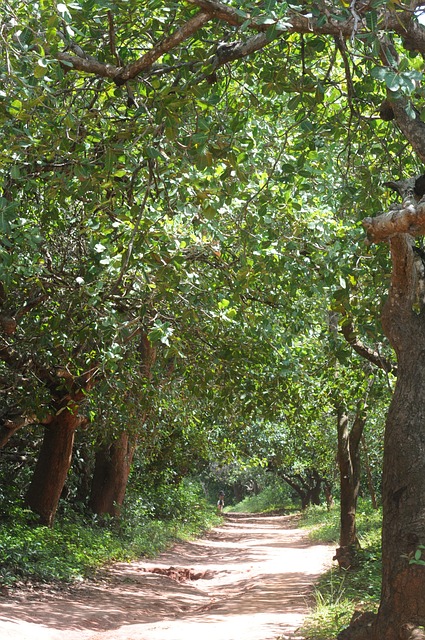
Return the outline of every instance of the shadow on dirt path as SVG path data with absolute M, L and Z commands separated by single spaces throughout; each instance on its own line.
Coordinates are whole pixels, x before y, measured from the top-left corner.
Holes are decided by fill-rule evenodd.
M 297 630 L 308 611 L 313 582 L 332 561 L 334 547 L 309 544 L 305 531 L 298 528 L 295 516 L 263 516 L 228 514 L 221 526 L 210 531 L 203 539 L 178 544 L 152 562 L 141 561 L 115 564 L 95 582 L 87 582 L 62 592 L 49 590 L 17 593 L 0 599 L 0 640 L 267 640 L 275 638 L 297 638 Z

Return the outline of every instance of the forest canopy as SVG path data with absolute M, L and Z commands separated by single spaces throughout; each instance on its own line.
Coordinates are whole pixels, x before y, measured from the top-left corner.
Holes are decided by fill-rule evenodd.
M 399 640 L 395 626 L 425 624 L 422 567 L 402 563 L 424 544 L 425 493 L 420 480 L 425 448 L 422 426 L 422 353 L 424 194 L 425 127 L 423 74 L 425 46 L 424 5 L 381 1 L 324 2 L 219 2 L 214 0 L 29 2 L 2 0 L 0 91 L 1 144 L 0 181 L 0 439 L 3 461 L 12 460 L 24 467 L 21 496 L 44 524 L 52 525 L 72 467 L 78 478 L 69 495 L 97 513 L 119 517 L 131 471 L 135 485 L 178 485 L 187 476 L 247 460 L 279 473 L 303 499 L 335 484 L 335 465 L 328 464 L 337 447 L 342 478 L 343 443 L 359 446 L 365 422 L 378 423 L 395 385 L 386 431 L 384 471 L 384 591 L 375 637 Z M 400 580 L 411 603 L 393 600 Z

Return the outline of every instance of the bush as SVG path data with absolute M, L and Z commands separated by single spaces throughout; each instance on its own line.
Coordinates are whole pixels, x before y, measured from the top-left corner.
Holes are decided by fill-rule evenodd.
M 152 519 L 151 510 L 155 511 L 156 505 L 143 499 L 127 500 L 119 523 L 110 518 L 79 514 L 68 509 L 57 517 L 54 529 L 34 524 L 34 514 L 21 506 L 15 507 L 6 516 L 0 525 L 0 584 L 7 585 L 30 581 L 50 582 L 58 580 L 67 582 L 81 579 L 92 574 L 101 566 L 114 561 L 128 561 L 144 556 L 153 557 L 177 539 L 187 539 L 199 534 L 219 521 L 214 509 L 202 498 L 200 487 L 194 483 L 186 482 L 170 494 L 175 500 L 171 501 L 166 520 Z

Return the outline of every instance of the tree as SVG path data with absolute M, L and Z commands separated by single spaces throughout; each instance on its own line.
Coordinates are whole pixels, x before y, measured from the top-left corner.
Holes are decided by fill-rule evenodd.
M 354 229 L 367 208 L 376 211 L 381 193 L 377 186 L 383 173 L 388 179 L 418 173 L 418 162 L 405 151 L 406 139 L 422 163 L 425 159 L 425 126 L 420 113 L 424 29 L 418 20 L 422 3 L 350 3 L 288 4 L 269 0 L 261 5 L 246 1 L 235 6 L 211 0 L 191 0 L 159 6 L 155 0 L 145 3 L 116 1 L 107 9 L 102 2 L 58 4 L 55 14 L 41 2 L 31 13 L 23 2 L 5 2 L 7 25 L 3 32 L 4 130 L 10 149 L 2 170 L 4 222 L 11 239 L 1 247 L 4 265 L 10 260 L 11 243 L 22 249 L 22 260 L 4 274 L 1 357 L 5 371 L 13 370 L 16 393 L 2 426 L 21 425 L 32 416 L 16 410 L 27 396 L 26 371 L 41 373 L 35 384 L 46 408 L 50 380 L 57 380 L 55 367 L 62 359 L 58 345 L 82 345 L 81 336 L 65 340 L 52 307 L 65 309 L 66 295 L 90 315 L 93 325 L 105 320 L 102 343 L 108 343 L 108 363 L 113 359 L 117 323 L 128 328 L 135 318 L 135 306 L 153 309 L 149 295 L 184 259 L 181 251 L 170 250 L 169 235 L 153 221 L 187 207 L 204 231 L 217 210 L 223 215 L 230 201 L 242 196 L 239 180 L 250 194 L 238 223 L 247 261 L 226 272 L 246 282 L 253 245 L 248 241 L 252 194 L 266 228 L 272 218 L 264 200 L 278 191 L 269 188 L 272 179 L 292 185 L 295 174 L 298 188 L 320 193 L 322 206 L 331 202 L 354 226 L 347 240 L 357 237 Z M 384 474 L 384 576 L 381 609 L 373 628 L 376 639 L 402 639 L 406 626 L 425 624 L 422 567 L 419 563 L 423 539 L 418 528 L 423 519 L 421 438 L 422 410 L 420 382 L 423 368 L 420 361 L 421 307 L 413 298 L 413 252 L 407 236 L 421 234 L 421 207 L 414 203 L 375 223 L 365 221 L 372 242 L 390 238 L 394 268 L 389 303 L 384 312 L 384 327 L 398 355 L 397 386 L 388 416 Z M 281 141 L 282 153 L 255 189 L 238 166 L 247 154 L 259 162 L 251 139 L 242 137 L 244 103 L 233 90 L 239 83 L 263 116 L 266 107 L 272 109 L 274 119 L 291 110 L 291 124 Z M 41 219 L 51 213 L 57 222 L 48 239 L 52 245 L 57 230 L 74 238 L 73 271 L 63 259 L 51 264 L 33 223 L 16 203 L 23 202 Z M 34 329 L 39 323 L 55 333 L 55 357 L 45 341 L 38 340 L 38 359 L 32 359 Z M 217 226 L 207 241 L 189 244 L 218 265 Z M 296 206 L 308 209 L 291 188 L 281 188 L 279 201 L 289 218 Z M 73 380 L 91 368 L 92 345 L 84 343 L 84 356 L 72 372 Z M 325 180 L 320 167 L 320 150 L 324 143 L 334 149 L 336 162 L 328 162 Z M 46 275 L 66 293 L 65 300 L 51 297 L 46 305 Z M 55 117 L 41 135 L 32 116 L 33 111 Z M 263 237 L 260 252 L 263 265 L 277 266 L 267 253 L 274 241 Z M 87 224 L 88 211 L 91 231 L 100 225 L 104 233 L 94 241 L 76 230 Z M 165 313 L 157 318 L 157 329 L 165 339 L 171 328 Z M 384 285 L 377 275 L 373 294 L 360 305 L 365 312 Z M 212 113 L 222 100 L 226 102 L 225 118 L 216 126 Z M 376 252 L 375 271 L 386 262 L 385 249 Z M 294 234 L 297 257 L 304 256 L 303 239 Z M 222 192 L 211 177 L 219 160 Z M 117 304 L 116 287 L 126 292 L 125 305 Z M 404 440 L 398 465 L 393 465 L 394 450 Z M 173 294 L 165 285 L 159 293 L 169 304 Z M 266 117 L 250 134 L 260 136 L 267 123 Z M 190 198 L 181 198 L 185 186 L 197 185 Z M 82 255 L 87 269 L 83 276 L 75 269 Z M 82 277 L 90 286 L 79 290 L 74 279 Z M 145 267 L 145 281 L 136 267 L 137 257 Z M 233 310 L 233 301 L 224 296 L 220 304 Z M 40 185 L 48 179 L 52 190 L 46 194 Z M 348 267 L 340 264 L 343 279 L 350 276 Z M 398 487 L 393 471 L 407 482 Z M 21 299 L 12 293 L 19 279 Z M 64 256 L 63 246 L 56 246 L 56 254 Z M 68 208 L 74 223 L 66 225 Z M 412 433 L 419 439 L 415 454 Z M 87 305 L 76 302 L 82 293 Z M 416 398 L 408 393 L 408 380 Z M 28 326 L 21 343 L 22 326 Z M 174 181 L 177 171 L 184 181 Z M 157 201 L 153 192 L 165 194 Z
M 383 489 L 384 520 L 383 525 L 383 584 L 381 602 L 376 625 L 377 630 L 383 630 L 385 638 L 399 638 L 402 631 L 407 638 L 411 634 L 420 637 L 421 632 L 415 629 L 425 620 L 425 604 L 423 599 L 425 574 L 420 560 L 423 543 L 423 520 L 425 511 L 422 498 L 424 435 L 422 424 L 423 404 L 422 395 L 423 368 L 418 360 L 423 332 L 423 300 L 422 285 L 424 272 L 421 256 L 414 252 L 413 237 L 423 233 L 421 222 L 424 205 L 407 190 L 404 194 L 403 205 L 373 219 L 365 219 L 364 224 L 370 240 L 376 242 L 389 240 L 393 265 L 390 292 L 382 314 L 383 325 L 391 343 L 397 353 L 398 371 L 397 382 L 387 419 L 385 435 Z
M 354 565 L 358 543 L 356 527 L 356 514 L 357 502 L 360 485 L 360 444 L 366 419 L 359 408 L 356 413 L 350 429 L 349 418 L 342 408 L 338 408 L 337 417 L 338 441 L 338 462 L 340 474 L 340 488 L 341 518 L 339 547 L 336 551 L 336 558 L 340 567 L 347 569 Z

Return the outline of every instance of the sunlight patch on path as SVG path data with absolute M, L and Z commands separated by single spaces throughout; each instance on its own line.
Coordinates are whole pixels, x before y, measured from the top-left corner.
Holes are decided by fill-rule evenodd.
M 234 516 L 227 517 L 222 526 L 213 530 L 203 539 L 178 544 L 152 562 L 119 563 L 106 571 L 99 582 L 84 584 L 67 594 L 49 593 L 0 600 L 0 640 L 271 640 L 278 637 L 295 639 L 309 607 L 313 582 L 332 561 L 334 548 L 322 545 L 310 545 L 304 530 L 294 528 L 294 519 L 287 516 Z

